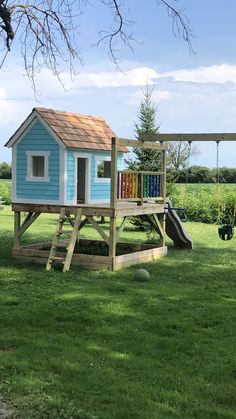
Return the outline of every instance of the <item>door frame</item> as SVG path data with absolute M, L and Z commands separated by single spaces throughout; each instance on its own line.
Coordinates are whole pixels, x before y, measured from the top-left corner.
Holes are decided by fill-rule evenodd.
M 74 161 L 75 167 L 74 176 L 75 182 L 74 189 L 74 193 L 76 204 L 77 206 L 77 184 L 78 178 L 77 180 L 78 172 L 77 174 L 78 166 L 78 158 L 84 158 L 85 160 L 85 177 L 86 175 L 85 182 L 85 204 L 89 203 L 90 201 L 90 192 L 91 172 L 91 163 L 92 155 L 88 153 L 74 153 Z

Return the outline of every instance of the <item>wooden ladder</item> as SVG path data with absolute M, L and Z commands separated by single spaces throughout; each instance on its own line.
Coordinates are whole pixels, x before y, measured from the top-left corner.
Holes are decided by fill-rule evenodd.
M 79 237 L 79 228 L 81 220 L 82 214 L 82 209 L 78 209 L 75 215 L 74 219 L 70 217 L 71 216 L 66 214 L 66 208 L 61 208 L 59 218 L 57 223 L 56 230 L 52 243 L 47 263 L 46 268 L 47 271 L 51 270 L 54 263 L 62 263 L 63 267 L 62 271 L 65 272 L 69 271 L 72 259 L 75 246 L 77 241 Z M 66 253 L 65 257 L 59 257 L 55 255 L 59 247 L 60 248 L 65 247 L 65 241 L 61 240 L 60 239 L 62 235 L 68 235 L 69 239 L 67 242 Z M 74 228 L 67 230 L 63 229 L 65 221 L 69 221 L 70 225 Z

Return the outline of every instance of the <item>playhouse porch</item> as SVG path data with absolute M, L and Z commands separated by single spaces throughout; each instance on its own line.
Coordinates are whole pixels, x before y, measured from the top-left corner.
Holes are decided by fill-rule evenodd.
M 152 204 L 144 203 L 141 207 L 135 202 L 118 202 L 114 208 L 110 208 L 108 204 L 90 206 L 85 204 L 74 206 L 43 205 L 23 204 L 13 204 L 13 209 L 15 218 L 14 241 L 13 256 L 21 261 L 41 263 L 46 266 L 52 241 L 48 242 L 26 245 L 21 245 L 21 238 L 26 231 L 37 219 L 42 213 L 60 214 L 63 207 L 67 215 L 74 219 L 78 210 L 81 210 L 82 219 L 79 228 L 79 232 L 88 222 L 100 236 L 102 240 L 84 239 L 79 238 L 79 244 L 86 248 L 90 246 L 99 250 L 103 249 L 102 253 L 107 252 L 107 256 L 93 254 L 93 255 L 74 252 L 72 258 L 72 264 L 91 269 L 104 269 L 117 270 L 135 264 L 148 262 L 152 260 L 157 259 L 167 254 L 167 248 L 165 245 L 165 205 L 158 203 Z M 120 237 L 130 217 L 135 216 L 144 216 L 160 236 L 160 245 L 137 243 L 127 243 L 120 240 Z M 95 218 L 103 216 L 109 219 L 109 234 Z M 58 249 L 56 257 L 64 259 L 66 255 L 66 250 Z M 65 240 L 65 249 L 68 244 L 68 240 Z

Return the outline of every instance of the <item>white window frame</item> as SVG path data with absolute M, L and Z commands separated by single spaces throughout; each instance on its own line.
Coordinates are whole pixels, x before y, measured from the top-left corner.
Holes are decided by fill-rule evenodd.
M 86 159 L 86 165 L 85 172 L 86 170 L 85 189 L 85 204 L 90 203 L 90 172 L 92 155 L 88 153 L 81 153 L 78 152 L 74 153 L 74 200 L 73 200 L 75 205 L 77 205 L 77 168 L 78 158 L 82 158 Z
M 27 158 L 27 175 L 25 179 L 26 181 L 41 182 L 50 182 L 49 171 L 49 160 L 50 152 L 48 151 L 28 151 L 26 152 Z M 33 176 L 33 167 L 32 163 L 33 161 L 32 157 L 36 157 L 34 156 L 40 156 L 44 157 L 44 176 L 38 177 L 40 176 Z
M 110 183 L 111 179 L 109 178 L 101 178 L 97 177 L 98 163 L 98 162 L 103 161 L 111 161 L 111 156 L 95 156 L 95 171 L 94 182 L 97 183 Z

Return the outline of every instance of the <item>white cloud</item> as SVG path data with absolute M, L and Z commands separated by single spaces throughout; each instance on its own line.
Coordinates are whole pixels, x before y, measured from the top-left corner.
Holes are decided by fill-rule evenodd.
M 190 82 L 197 83 L 216 83 L 223 84 L 229 82 L 236 84 L 236 65 L 224 64 L 215 65 L 200 67 L 193 69 L 182 69 L 170 72 L 163 73 L 159 76 L 164 77 L 172 77 L 176 81 Z
M 123 73 L 119 71 L 105 72 L 92 73 L 86 72 L 81 72 L 72 83 L 68 74 L 62 74 L 63 80 L 65 80 L 66 85 L 72 88 L 93 87 L 101 88 L 112 87 L 139 86 L 146 85 L 147 79 L 151 85 L 154 79 L 161 77 L 153 68 L 147 67 L 138 67 Z
M 4 89 L 0 88 L 0 122 L 1 124 L 5 123 L 4 124 L 11 122 L 13 120 L 14 116 L 17 111 L 17 103 L 12 100 L 8 100 L 6 91 Z

